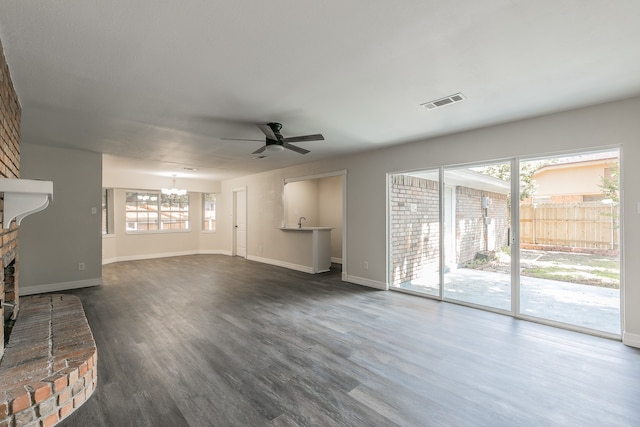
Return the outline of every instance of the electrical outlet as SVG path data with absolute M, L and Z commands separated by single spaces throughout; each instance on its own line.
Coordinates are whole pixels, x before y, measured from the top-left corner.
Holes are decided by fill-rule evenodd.
M 97 215 L 97 209 L 96 207 L 92 207 L 91 210 L 91 214 L 95 215 L 96 213 Z
M 85 269 L 85 264 L 84 262 L 80 262 L 78 265 L 78 270 L 80 271 L 84 271 Z
M 365 261 L 364 264 L 364 269 L 367 270 L 368 270 L 369 266 L 369 265 L 368 261 Z

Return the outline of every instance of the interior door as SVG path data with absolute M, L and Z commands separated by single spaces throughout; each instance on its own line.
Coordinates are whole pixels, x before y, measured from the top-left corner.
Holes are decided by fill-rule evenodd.
M 234 248 L 233 255 L 246 258 L 247 254 L 247 226 L 246 222 L 247 214 L 246 189 L 234 190 Z

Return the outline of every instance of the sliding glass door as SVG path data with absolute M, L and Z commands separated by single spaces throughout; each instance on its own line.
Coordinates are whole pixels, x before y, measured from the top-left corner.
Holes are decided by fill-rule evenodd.
M 511 264 L 509 240 L 510 234 L 510 163 L 502 162 L 469 167 L 444 168 L 444 188 L 442 201 L 444 209 L 444 299 L 458 301 L 505 311 L 511 311 Z
M 541 158 L 459 166 L 389 175 L 389 212 L 390 278 L 391 288 L 561 326 L 613 335 L 620 335 L 620 260 L 619 149 Z
M 606 151 L 524 161 L 520 162 L 520 173 L 525 183 L 521 190 L 520 215 L 520 314 L 547 320 L 615 334 L 620 334 L 620 253 L 619 164 L 619 150 Z
M 390 234 L 391 250 L 391 286 L 402 290 L 440 297 L 440 218 L 439 189 L 439 169 L 414 173 L 394 174 L 389 177 Z

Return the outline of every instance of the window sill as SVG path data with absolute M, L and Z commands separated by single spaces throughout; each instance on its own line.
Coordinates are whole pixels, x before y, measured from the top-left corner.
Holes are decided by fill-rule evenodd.
M 187 233 L 191 232 L 190 228 L 185 230 L 164 230 L 142 231 L 130 231 L 132 230 L 125 231 L 126 236 L 127 235 L 141 235 L 162 234 Z

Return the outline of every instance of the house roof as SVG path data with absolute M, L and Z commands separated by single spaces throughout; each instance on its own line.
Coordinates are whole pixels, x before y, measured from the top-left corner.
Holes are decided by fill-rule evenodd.
M 540 166 L 534 173 L 537 174 L 548 171 L 553 170 L 571 168 L 578 166 L 584 166 L 597 164 L 601 164 L 605 165 L 619 162 L 619 157 L 617 151 L 615 152 L 608 151 L 606 152 L 589 153 L 575 156 L 571 156 L 555 159 L 553 163 Z
M 510 183 L 500 179 L 480 172 L 465 168 L 460 168 L 456 169 L 447 169 L 445 172 L 445 184 L 473 188 L 479 190 L 487 191 L 505 195 L 510 193 Z M 439 172 L 436 170 L 430 170 L 428 171 L 418 171 L 405 173 L 407 175 L 434 181 L 439 181 Z
M 0 37 L 23 111 L 22 142 L 94 151 L 132 160 L 132 168 L 162 168 L 166 176 L 226 178 L 329 158 L 638 95 L 640 91 L 640 57 L 637 45 L 640 35 L 640 2 L 595 0 L 483 1 L 368 0 L 305 2 L 295 0 L 249 1 L 187 1 L 114 0 L 102 2 L 3 2 L 0 17 Z M 284 137 L 322 133 L 326 140 L 298 144 L 312 152 L 303 156 L 290 151 L 253 161 L 251 152 L 263 145 L 263 136 L 254 123 L 282 122 Z M 465 96 L 464 101 L 429 111 L 420 104 L 460 92 Z M 222 138 L 254 139 L 259 141 L 230 141 Z

